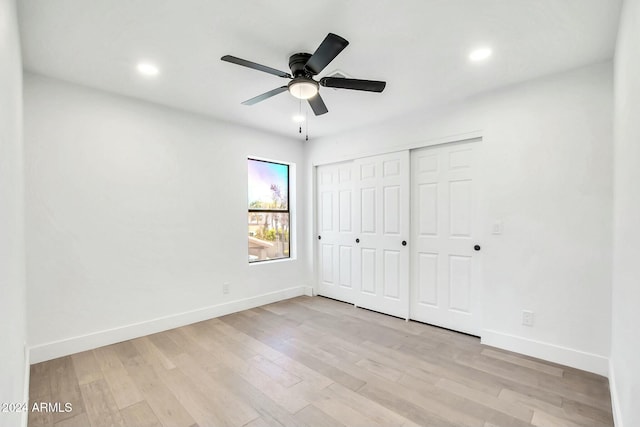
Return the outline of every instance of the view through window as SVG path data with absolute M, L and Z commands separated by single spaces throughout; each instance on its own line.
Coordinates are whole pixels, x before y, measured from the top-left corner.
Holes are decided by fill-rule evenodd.
M 285 164 L 253 159 L 248 159 L 248 253 L 249 263 L 290 257 L 290 223 L 289 200 L 289 166 Z

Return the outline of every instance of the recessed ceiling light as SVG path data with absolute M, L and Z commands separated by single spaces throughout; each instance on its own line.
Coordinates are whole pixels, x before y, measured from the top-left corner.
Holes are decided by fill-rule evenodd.
M 297 114 L 299 115 L 294 115 L 292 118 L 293 121 L 299 123 L 304 122 L 305 118 L 303 115 Z
M 484 47 L 485 48 L 480 48 L 472 51 L 469 55 L 469 60 L 473 61 L 474 62 L 482 61 L 487 59 L 492 55 L 492 51 L 490 48 Z
M 152 77 L 158 75 L 159 73 L 159 68 L 155 65 L 151 63 L 147 62 L 141 62 L 137 64 L 137 69 L 139 73 L 143 75 L 148 77 Z

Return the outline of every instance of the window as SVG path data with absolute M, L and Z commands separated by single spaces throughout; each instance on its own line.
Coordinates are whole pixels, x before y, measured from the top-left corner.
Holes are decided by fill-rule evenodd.
M 253 159 L 248 159 L 248 254 L 250 263 L 262 261 L 286 258 L 290 258 L 290 221 L 289 198 L 289 165 L 285 164 Z

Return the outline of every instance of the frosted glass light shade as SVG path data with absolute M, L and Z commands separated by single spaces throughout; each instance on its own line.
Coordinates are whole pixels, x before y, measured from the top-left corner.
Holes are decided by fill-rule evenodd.
M 292 95 L 297 98 L 302 99 L 308 99 L 314 97 L 318 92 L 318 85 L 307 81 L 299 81 L 297 82 L 292 82 L 289 86 L 289 90 Z

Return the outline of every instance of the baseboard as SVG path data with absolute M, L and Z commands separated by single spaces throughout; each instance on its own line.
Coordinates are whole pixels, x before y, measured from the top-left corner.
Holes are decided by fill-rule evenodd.
M 314 288 L 311 286 L 306 286 L 304 290 L 304 295 L 309 296 L 314 296 Z
M 307 286 L 299 286 L 240 300 L 233 301 L 173 315 L 111 329 L 34 346 L 29 349 L 31 363 L 37 363 L 80 352 L 175 328 L 225 315 L 298 296 L 308 295 Z
M 492 330 L 482 330 L 482 344 L 491 346 L 527 355 L 560 364 L 561 364 L 605 376 L 608 375 L 609 362 L 607 357 L 570 348 L 544 342 L 529 339 Z
M 616 382 L 615 371 L 611 359 L 609 359 L 609 384 L 611 400 L 614 423 L 614 427 L 623 427 L 622 414 L 621 415 L 620 402 L 618 396 L 618 390 Z

